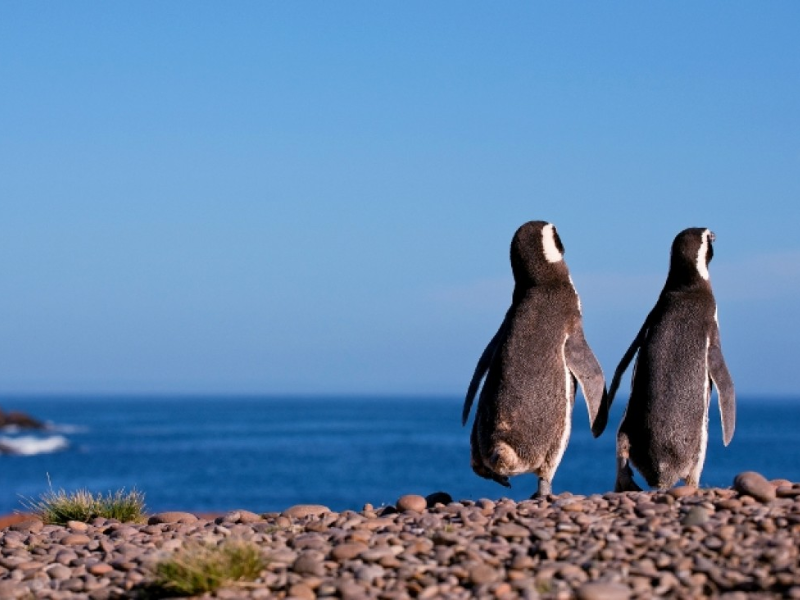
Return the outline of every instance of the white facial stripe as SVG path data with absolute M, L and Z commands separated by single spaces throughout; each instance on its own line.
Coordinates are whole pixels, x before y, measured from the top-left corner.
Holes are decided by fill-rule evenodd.
M 546 260 L 551 263 L 556 263 L 562 260 L 563 257 L 555 242 L 554 227 L 552 224 L 547 224 L 542 230 L 543 249 Z
M 702 241 L 696 260 L 696 268 L 701 277 L 705 280 L 709 280 L 709 274 L 706 262 L 710 232 L 709 230 L 705 230 L 702 235 Z

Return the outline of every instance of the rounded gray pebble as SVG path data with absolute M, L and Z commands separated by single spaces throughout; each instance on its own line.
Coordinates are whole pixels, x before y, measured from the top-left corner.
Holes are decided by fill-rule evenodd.
M 632 593 L 631 589 L 625 585 L 616 583 L 595 582 L 583 584 L 577 591 L 577 598 L 580 600 L 627 600 L 631 597 Z
M 770 502 L 776 498 L 776 488 L 762 475 L 753 471 L 747 471 L 738 474 L 735 478 L 733 485 L 734 489 L 742 494 L 750 496 L 762 502 Z
M 709 513 L 705 508 L 698 506 L 693 506 L 681 520 L 681 524 L 685 526 L 698 526 L 706 523 L 709 519 Z

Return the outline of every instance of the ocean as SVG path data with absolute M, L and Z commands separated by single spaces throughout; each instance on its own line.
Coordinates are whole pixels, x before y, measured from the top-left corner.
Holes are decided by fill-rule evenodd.
M 0 454 L 0 515 L 24 509 L 23 499 L 36 499 L 50 489 L 72 491 L 80 489 L 103 493 L 136 489 L 144 494 L 148 513 L 169 510 L 208 512 L 244 509 L 256 512 L 278 511 L 298 503 L 324 504 L 334 510 L 360 510 L 366 502 L 378 506 L 394 503 L 400 495 L 446 491 L 456 499 L 501 498 L 527 499 L 536 489 L 536 478 L 530 475 L 513 478 L 510 489 L 475 476 L 469 466 L 469 427 L 460 426 L 461 398 L 329 397 L 5 397 L 0 404 L 5 411 L 20 410 L 51 424 L 47 432 L 0 431 L 0 445 L 12 446 L 19 454 Z M 716 399 L 712 399 L 708 450 L 701 486 L 729 486 L 737 472 L 756 469 L 767 477 L 800 481 L 800 399 L 739 398 L 737 408 L 737 427 L 730 447 L 723 447 Z M 616 400 L 606 432 L 597 440 L 591 437 L 585 405 L 580 397 L 576 401 L 570 443 L 553 482 L 554 493 L 568 491 L 577 494 L 605 493 L 613 488 L 615 432 L 624 409 L 625 399 Z

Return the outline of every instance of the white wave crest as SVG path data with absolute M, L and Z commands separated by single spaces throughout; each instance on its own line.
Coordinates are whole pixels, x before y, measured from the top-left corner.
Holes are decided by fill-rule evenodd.
M 85 433 L 89 431 L 89 427 L 81 425 L 61 424 L 54 424 L 48 422 L 47 430 L 52 432 L 64 434 L 68 434 Z
M 0 436 L 0 454 L 9 454 L 30 456 L 33 455 L 51 453 L 63 450 L 69 447 L 69 441 L 63 436 L 57 435 L 43 438 L 32 436 L 10 437 L 4 436 Z

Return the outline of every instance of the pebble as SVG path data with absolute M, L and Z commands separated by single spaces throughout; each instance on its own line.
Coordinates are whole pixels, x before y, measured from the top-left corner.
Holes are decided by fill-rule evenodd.
M 91 574 L 97 576 L 102 576 L 107 574 L 112 571 L 113 571 L 113 567 L 106 563 L 100 562 L 94 564 L 87 567 L 87 571 Z
M 423 496 L 410 494 L 402 496 L 397 500 L 396 505 L 397 510 L 401 512 L 412 511 L 419 513 L 424 512 L 428 504 L 426 500 Z
M 320 552 L 312 551 L 307 551 L 300 554 L 293 564 L 291 569 L 296 573 L 302 575 L 312 575 L 321 576 L 325 574 L 324 566 L 322 561 L 323 557 Z
M 75 532 L 84 532 L 88 529 L 89 525 L 87 523 L 80 521 L 71 520 L 67 522 L 66 527 L 70 529 Z
M 468 574 L 470 581 L 474 584 L 478 585 L 492 583 L 497 580 L 499 576 L 496 570 L 487 564 L 477 564 L 469 569 Z
M 531 532 L 526 527 L 513 523 L 505 523 L 496 527 L 492 530 L 492 534 L 498 536 L 505 538 L 524 538 L 530 536 Z
M 363 543 L 346 543 L 335 546 L 332 550 L 331 554 L 334 560 L 341 561 L 349 560 L 354 558 L 368 550 L 369 547 Z
M 316 600 L 316 595 L 313 589 L 304 583 L 298 583 L 289 587 L 288 592 L 289 597 L 301 600 Z
M 330 512 L 329 508 L 323 505 L 304 504 L 302 505 L 295 505 L 283 511 L 282 516 L 292 518 L 299 519 L 311 516 L 318 516 Z
M 194 514 L 186 512 L 170 511 L 172 512 L 164 512 L 153 515 L 149 518 L 148 523 L 149 525 L 153 525 L 165 523 L 169 524 L 176 523 L 193 523 L 199 520 Z
M 23 532 L 38 533 L 42 530 L 44 526 L 42 521 L 38 519 L 29 519 L 17 523 L 10 526 L 9 529 L 13 531 Z
M 762 475 L 753 471 L 747 471 L 738 474 L 735 478 L 733 484 L 733 488 L 741 494 L 750 496 L 761 502 L 770 502 L 776 498 L 776 488 Z
M 61 540 L 61 544 L 68 546 L 72 546 L 87 545 L 91 540 L 87 535 L 83 534 L 69 534 L 64 536 Z
M 577 598 L 580 600 L 627 600 L 631 597 L 632 591 L 628 586 L 622 584 L 614 583 L 594 582 L 596 583 L 586 583 L 579 587 L 577 591 Z
M 681 524 L 685 526 L 698 526 L 707 522 L 709 518 L 709 513 L 705 508 L 698 506 L 693 506 L 681 520 Z
M 54 564 L 47 568 L 46 572 L 50 578 L 55 579 L 64 580 L 69 579 L 72 575 L 72 569 L 60 564 Z
M 686 485 L 681 486 L 677 486 L 667 491 L 669 495 L 674 498 L 682 498 L 696 494 L 697 490 L 696 486 Z
M 231 536 L 256 542 L 268 563 L 255 583 L 216 591 L 211 597 L 250 600 L 277 598 L 378 598 L 388 600 L 407 598 L 540 598 L 544 600 L 675 597 L 679 598 L 712 597 L 735 599 L 739 590 L 754 598 L 800 597 L 800 492 L 799 485 L 781 480 L 769 487 L 782 490 L 782 498 L 766 504 L 741 489 L 697 489 L 686 486 L 667 491 L 577 496 L 567 494 L 517 502 L 505 498 L 454 502 L 442 492 L 427 497 L 410 495 L 399 498 L 396 510 L 386 511 L 367 506 L 363 511 L 332 512 L 322 505 L 300 505 L 279 513 L 255 513 L 237 509 L 211 520 L 179 512 L 153 514 L 146 525 L 95 518 L 91 523 L 45 526 L 39 521 L 0 530 L 0 599 L 18 600 L 22 598 L 106 600 L 131 596 L 154 582 L 154 565 L 190 540 L 218 543 Z

